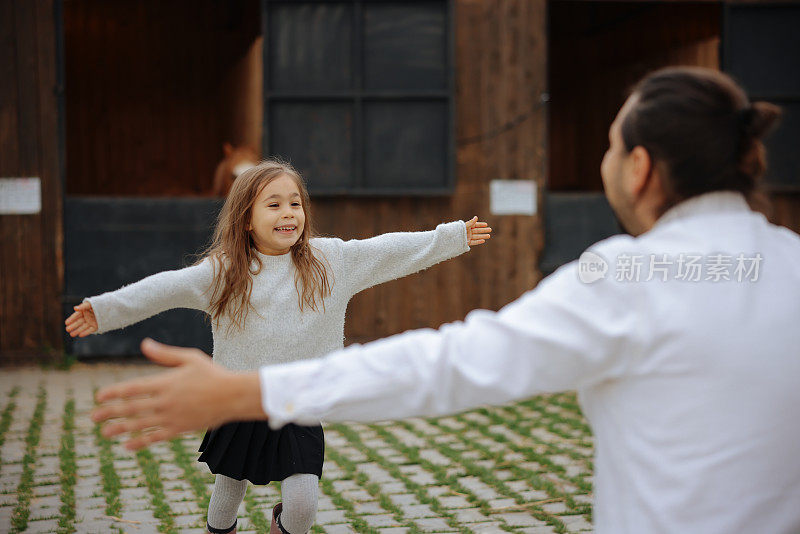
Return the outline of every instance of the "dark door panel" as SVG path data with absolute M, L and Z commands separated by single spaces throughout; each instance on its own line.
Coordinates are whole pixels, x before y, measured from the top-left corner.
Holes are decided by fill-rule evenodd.
M 182 268 L 194 262 L 198 254 L 209 241 L 216 216 L 222 201 L 211 199 L 66 197 L 65 202 L 65 283 L 64 314 L 65 318 L 83 298 L 119 288 L 161 271 Z M 199 311 L 182 309 L 168 311 L 124 329 L 71 341 L 70 352 L 82 357 L 131 355 L 138 354 L 140 340 L 146 336 L 170 344 L 197 347 L 210 353 L 212 346 L 210 327 L 205 314 Z

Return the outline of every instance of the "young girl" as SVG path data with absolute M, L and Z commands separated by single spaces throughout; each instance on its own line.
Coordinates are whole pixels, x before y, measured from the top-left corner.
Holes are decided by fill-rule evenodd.
M 466 223 L 460 221 L 439 225 L 434 231 L 387 234 L 364 240 L 343 241 L 335 238 L 313 238 L 308 192 L 298 172 L 287 164 L 269 160 L 241 174 L 233 184 L 216 225 L 213 242 L 201 261 L 188 268 L 156 274 L 119 290 L 86 299 L 66 321 L 67 330 L 73 337 L 105 332 L 138 322 L 168 309 L 181 307 L 202 310 L 211 315 L 214 344 L 213 361 L 232 370 L 251 370 L 263 365 L 318 357 L 343 347 L 345 313 L 349 301 L 359 291 L 418 271 L 465 252 L 490 238 L 491 229 L 476 217 Z M 235 532 L 238 509 L 249 481 L 258 485 L 281 480 L 282 502 L 274 507 L 271 533 L 303 534 L 310 529 L 316 516 L 318 480 L 322 472 L 324 445 L 322 427 L 288 425 L 275 432 L 264 421 L 231 423 L 207 432 L 202 442 L 200 459 L 217 475 L 208 510 L 208 532 L 215 533 Z

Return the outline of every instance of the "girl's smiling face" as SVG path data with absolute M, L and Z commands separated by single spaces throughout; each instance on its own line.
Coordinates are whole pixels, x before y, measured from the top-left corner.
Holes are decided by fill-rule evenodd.
M 251 220 L 248 228 L 258 251 L 267 255 L 280 255 L 288 253 L 293 245 L 300 239 L 304 228 L 305 220 L 305 214 L 302 204 L 302 198 L 298 187 L 293 178 L 288 175 L 284 174 L 265 185 L 259 193 L 251 209 Z

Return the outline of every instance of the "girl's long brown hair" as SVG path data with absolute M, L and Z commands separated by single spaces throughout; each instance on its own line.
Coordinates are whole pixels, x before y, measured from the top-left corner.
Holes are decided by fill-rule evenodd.
M 318 312 L 320 305 L 324 311 L 324 299 L 331 294 L 332 284 L 324 260 L 315 255 L 309 240 L 313 234 L 309 195 L 300 174 L 290 165 L 279 160 L 269 159 L 244 172 L 236 178 L 218 217 L 213 239 L 200 261 L 210 258 L 214 271 L 211 293 L 210 316 L 218 324 L 221 317 L 228 316 L 232 325 L 241 330 L 251 307 L 252 276 L 259 273 L 263 266 L 249 230 L 254 202 L 263 188 L 276 178 L 286 175 L 294 180 L 300 193 L 305 222 L 301 236 L 291 248 L 292 259 L 296 268 L 295 283 L 300 310 L 310 309 Z

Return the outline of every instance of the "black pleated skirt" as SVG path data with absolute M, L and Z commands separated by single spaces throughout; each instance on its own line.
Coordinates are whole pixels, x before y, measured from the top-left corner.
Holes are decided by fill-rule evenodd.
M 314 474 L 321 478 L 324 453 L 324 434 L 321 426 L 302 426 L 289 424 L 277 430 L 270 429 L 268 423 L 263 421 L 248 421 L 232 423 L 207 431 L 199 448 L 201 454 L 198 461 L 206 463 L 213 474 L 221 474 L 239 480 L 247 479 L 254 484 L 264 485 L 274 481 L 280 481 L 292 475 L 301 473 Z

